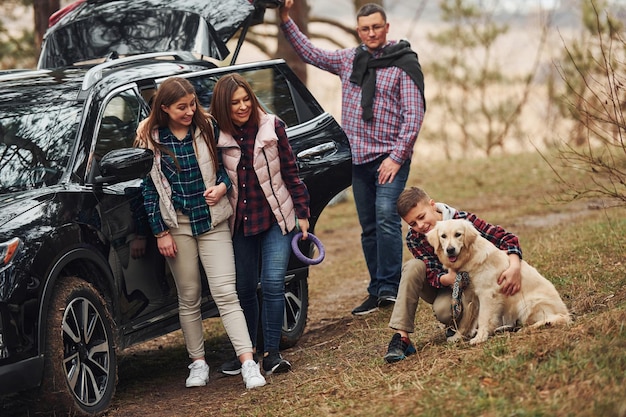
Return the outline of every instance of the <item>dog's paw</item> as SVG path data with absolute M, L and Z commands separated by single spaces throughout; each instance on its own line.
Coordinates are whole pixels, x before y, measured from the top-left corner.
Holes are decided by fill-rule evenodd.
M 494 332 L 496 334 L 508 332 L 514 332 L 520 329 L 514 325 L 510 324 L 506 324 L 501 326 L 500 326 L 495 329 Z
M 460 332 L 456 332 L 453 336 L 447 337 L 447 342 L 450 343 L 456 343 L 462 340 L 463 338 Z
M 470 340 L 469 343 L 470 345 L 474 345 L 482 343 L 488 340 L 488 333 L 486 332 L 482 332 L 479 330 L 475 337 Z

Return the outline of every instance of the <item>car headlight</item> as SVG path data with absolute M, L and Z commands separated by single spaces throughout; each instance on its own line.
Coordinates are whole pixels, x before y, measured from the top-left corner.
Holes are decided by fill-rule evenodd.
M 0 300 L 5 302 L 13 288 L 14 281 L 13 273 L 15 268 L 14 262 L 13 262 L 21 251 L 23 244 L 22 240 L 16 237 L 8 241 L 0 243 Z
M 0 269 L 10 264 L 11 262 L 19 252 L 23 244 L 22 240 L 16 237 L 6 242 L 0 243 Z

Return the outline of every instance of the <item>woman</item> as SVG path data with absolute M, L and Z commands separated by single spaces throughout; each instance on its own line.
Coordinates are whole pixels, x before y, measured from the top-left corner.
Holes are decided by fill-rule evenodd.
M 221 78 L 215 85 L 210 110 L 220 129 L 218 146 L 222 151 L 223 163 L 233 184 L 232 192 L 228 195 L 235 210 L 232 222 L 238 293 L 248 326 L 250 337 L 256 347 L 257 325 L 260 313 L 264 345 L 263 366 L 266 375 L 291 370 L 291 364 L 282 357 L 279 351 L 284 309 L 284 279 L 291 252 L 290 242 L 295 228 L 299 227 L 305 240 L 309 226 L 309 195 L 305 185 L 299 178 L 294 156 L 287 137 L 284 123 L 274 116 L 263 112 L 249 83 L 239 74 L 229 74 Z M 239 372 L 238 363 L 228 363 L 222 366 L 222 372 L 233 375 Z M 257 286 L 260 280 L 263 300 L 260 312 L 257 297 Z
M 192 360 L 189 376 L 186 381 L 186 387 L 204 386 L 208 382 L 209 370 L 205 357 L 201 310 L 201 279 L 198 258 L 204 267 L 211 293 L 220 313 L 223 324 L 241 363 L 243 380 L 247 388 L 261 387 L 266 382 L 253 358 L 253 351 L 244 316 L 236 293 L 234 255 L 231 236 L 227 221 L 233 212 L 226 195 L 230 182 L 218 162 L 212 119 L 198 104 L 194 88 L 186 79 L 173 77 L 163 82 L 156 93 L 150 115 L 138 128 L 136 145 L 154 150 L 154 165 L 143 185 L 144 204 L 152 231 L 157 239 L 158 250 L 166 258 L 177 287 L 180 322 L 189 356 Z

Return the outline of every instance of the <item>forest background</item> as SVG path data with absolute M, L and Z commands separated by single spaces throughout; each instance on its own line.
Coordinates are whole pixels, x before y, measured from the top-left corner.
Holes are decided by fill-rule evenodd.
M 611 205 L 624 203 L 624 175 L 616 161 L 606 161 L 624 153 L 622 138 L 624 92 L 623 87 L 625 46 L 623 36 L 626 19 L 626 0 L 420 0 L 412 2 L 400 0 L 374 0 L 386 8 L 390 25 L 389 39 L 408 39 L 418 53 L 425 75 L 428 112 L 416 146 L 416 155 L 427 158 L 452 159 L 498 155 L 548 149 L 557 150 L 558 161 L 549 162 L 556 169 L 558 164 L 571 168 L 582 164 L 593 176 L 597 172 L 619 188 L 603 185 L 593 190 L 572 190 L 572 195 L 603 195 L 611 200 Z M 38 51 L 50 13 L 72 2 L 68 0 L 3 0 L 0 21 L 0 68 L 26 68 L 35 66 Z M 277 57 L 284 58 L 307 84 L 324 108 L 340 120 L 340 87 L 338 78 L 301 62 L 277 30 L 274 10 L 267 10 L 265 24 L 252 28 L 238 58 L 239 63 Z M 291 15 L 318 46 L 331 49 L 354 46 L 358 41 L 355 29 L 354 11 L 370 0 L 297 0 Z M 230 44 L 233 51 L 236 39 Z

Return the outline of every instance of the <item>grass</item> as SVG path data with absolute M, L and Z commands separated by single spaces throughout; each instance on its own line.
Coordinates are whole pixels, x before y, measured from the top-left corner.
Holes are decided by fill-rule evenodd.
M 576 319 L 571 326 L 519 331 L 495 336 L 480 346 L 449 345 L 428 304 L 420 304 L 413 341 L 419 353 L 391 366 L 382 359 L 392 332 L 387 326 L 390 309 L 355 319 L 349 311 L 364 298 L 367 279 L 359 241 L 360 232 L 352 199 L 326 209 L 315 231 L 328 251 L 324 262 L 311 268 L 309 319 L 307 331 L 297 346 L 283 353 L 294 365 L 292 373 L 268 377 L 269 387 L 246 392 L 237 378 L 218 379 L 200 394 L 178 394 L 168 397 L 164 388 L 148 400 L 154 410 L 169 410 L 169 415 L 290 416 L 314 417 L 327 416 L 535 416 L 626 416 L 624 392 L 626 369 L 626 290 L 625 258 L 626 210 L 620 209 L 603 210 L 601 202 L 558 203 L 560 190 L 545 162 L 536 153 L 491 159 L 479 159 L 453 163 L 415 161 L 409 184 L 423 187 L 436 200 L 474 213 L 519 235 L 526 259 L 554 283 Z M 121 366 L 119 390 L 110 416 L 155 415 L 136 404 L 145 393 L 129 369 Z M 229 346 L 218 320 L 206 320 L 210 363 L 213 367 L 226 357 L 221 351 Z M 168 357 L 179 369 L 186 359 L 179 336 L 160 349 L 156 370 L 162 372 Z M 149 354 L 126 358 L 138 367 L 151 367 Z M 573 174 L 569 180 L 589 181 L 583 174 Z M 176 370 L 176 383 L 185 376 L 185 369 Z M 157 386 L 158 382 L 145 378 L 140 382 Z M 185 395 L 186 408 L 181 406 L 180 395 Z
M 419 354 L 395 365 L 387 365 L 381 360 L 391 333 L 387 326 L 389 312 L 358 319 L 348 318 L 349 308 L 342 312 L 345 322 L 343 332 L 331 343 L 316 347 L 301 343 L 296 349 L 299 366 L 309 366 L 314 372 L 306 372 L 306 381 L 294 391 L 290 380 L 283 379 L 271 396 L 279 398 L 299 392 L 300 402 L 266 404 L 261 411 L 262 415 L 438 416 L 443 415 L 488 416 L 567 416 L 626 415 L 626 403 L 622 394 L 626 369 L 626 306 L 624 240 L 626 222 L 624 209 L 598 210 L 599 202 L 559 204 L 560 188 L 543 160 L 533 153 L 494 159 L 482 159 L 453 163 L 415 164 L 409 184 L 423 187 L 434 198 L 502 225 L 520 236 L 526 258 L 555 283 L 577 320 L 571 327 L 518 332 L 494 337 L 482 346 L 448 345 L 428 306 L 422 303 L 416 321 L 418 330 L 413 338 Z M 340 271 L 313 268 L 311 274 L 312 310 L 316 297 L 342 285 L 337 282 L 364 274 L 357 234 L 341 247 L 347 257 Z M 358 229 L 352 203 L 345 204 L 327 209 L 317 229 L 323 241 L 337 232 L 338 224 Z M 319 329 L 321 339 L 324 333 L 337 334 L 336 324 L 330 324 L 328 329 Z M 534 225 L 546 217 L 548 221 Z M 351 217 L 353 224 L 344 224 Z

